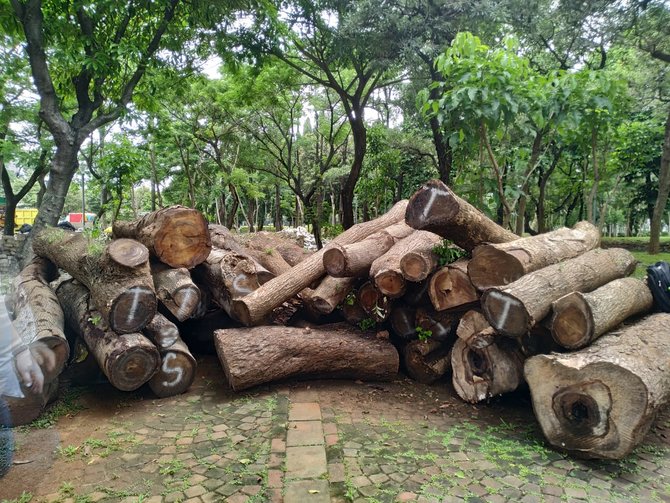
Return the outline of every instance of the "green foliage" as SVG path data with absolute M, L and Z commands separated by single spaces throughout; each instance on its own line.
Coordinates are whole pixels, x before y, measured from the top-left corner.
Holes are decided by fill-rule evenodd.
M 435 246 L 432 251 L 438 256 L 438 263 L 440 267 L 451 263 L 463 257 L 467 256 L 467 252 L 453 244 L 449 239 L 444 239 L 440 244 Z
M 46 409 L 38 418 L 23 428 L 31 428 L 44 429 L 54 426 L 61 417 L 74 415 L 85 407 L 77 400 L 82 393 L 82 388 L 69 388 L 63 395 L 50 405 Z
M 415 330 L 416 330 L 416 334 L 419 340 L 423 342 L 427 341 L 432 335 L 432 331 L 430 330 L 425 329 L 421 326 L 417 326 Z
M 359 328 L 364 331 L 370 330 L 376 327 L 376 322 L 373 318 L 369 317 L 368 317 L 359 322 Z

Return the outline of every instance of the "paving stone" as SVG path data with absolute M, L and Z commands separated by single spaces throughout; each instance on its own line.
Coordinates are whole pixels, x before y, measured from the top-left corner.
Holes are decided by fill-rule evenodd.
M 289 421 L 301 421 L 314 420 L 318 421 L 322 420 L 320 407 L 319 403 L 313 402 L 308 402 L 306 403 L 291 403 L 289 407 L 289 415 L 288 417 Z
M 327 473 L 327 466 L 325 450 L 322 446 L 308 446 L 304 447 L 286 447 L 286 475 L 290 478 L 308 478 L 312 477 L 317 478 Z
M 278 438 L 274 438 L 271 442 L 271 452 L 278 453 L 284 453 L 286 450 L 286 442 L 282 439 Z
M 581 488 L 570 487 L 566 487 L 564 490 L 565 495 L 570 499 L 587 499 L 588 495 L 587 491 L 585 489 Z
M 288 446 L 324 445 L 324 435 L 321 421 L 309 421 L 290 421 L 288 425 L 286 444 Z
M 403 492 L 399 494 L 398 494 L 396 498 L 395 499 L 396 502 L 401 503 L 412 501 L 415 501 L 418 497 L 418 495 L 412 492 Z
M 343 482 L 345 479 L 345 469 L 344 464 L 340 463 L 328 463 L 328 478 L 331 483 L 339 482 Z
M 191 487 L 190 487 L 184 491 L 184 494 L 189 498 L 191 498 L 199 496 L 204 493 L 208 492 L 206 488 L 201 485 L 196 485 Z
M 283 485 L 283 472 L 280 470 L 268 470 L 268 487 L 273 488 L 281 488 Z
M 310 480 L 308 481 L 291 481 L 286 483 L 284 491 L 284 503 L 330 503 L 330 494 L 328 482 L 324 480 Z

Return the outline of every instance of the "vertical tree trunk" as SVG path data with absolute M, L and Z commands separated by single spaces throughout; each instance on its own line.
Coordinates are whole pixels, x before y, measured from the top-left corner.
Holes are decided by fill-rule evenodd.
M 281 194 L 280 187 L 279 183 L 275 183 L 275 194 L 274 219 L 274 223 L 275 231 L 279 231 L 282 230 L 282 223 L 281 200 Z
M 354 145 L 354 156 L 350 172 L 341 190 L 343 217 L 342 222 L 344 229 L 348 229 L 354 225 L 354 213 L 353 209 L 354 191 L 360 175 L 366 151 L 367 132 L 362 115 L 362 110 L 356 110 L 356 118 L 350 118 Z
M 657 199 L 655 204 L 651 221 L 651 225 L 649 249 L 649 254 L 658 254 L 660 246 L 660 235 L 663 217 L 670 189 L 670 109 L 666 121 L 659 176 L 659 186 Z

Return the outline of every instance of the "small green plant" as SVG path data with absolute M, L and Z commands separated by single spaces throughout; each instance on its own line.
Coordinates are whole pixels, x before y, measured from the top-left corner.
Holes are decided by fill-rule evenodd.
M 93 325 L 97 327 L 101 322 L 102 320 L 102 318 L 100 314 L 95 314 L 94 316 L 90 317 L 89 317 L 88 321 L 92 323 Z
M 83 388 L 71 388 L 57 401 L 53 404 L 38 418 L 29 425 L 21 428 L 36 428 L 40 429 L 52 427 L 60 417 L 67 416 L 72 416 L 84 408 L 77 400 L 83 391 Z
M 362 330 L 369 330 L 375 327 L 376 323 L 374 319 L 368 317 L 359 322 L 359 328 Z
M 355 293 L 352 291 L 348 293 L 343 302 L 343 305 L 352 306 L 354 305 L 356 301 L 356 297 Z
M 62 482 L 61 486 L 59 488 L 59 492 L 63 497 L 73 496 L 75 492 L 75 488 L 73 484 L 69 482 Z
M 441 243 L 433 248 L 433 252 L 438 256 L 438 262 L 440 267 L 453 262 L 467 255 L 467 252 L 453 244 L 450 240 L 444 239 Z
M 160 463 L 160 467 L 159 472 L 161 475 L 165 475 L 174 476 L 178 472 L 184 468 L 184 462 L 178 459 L 174 459 L 164 462 Z
M 416 326 L 416 333 L 419 340 L 423 342 L 427 341 L 432 335 L 432 331 L 430 330 L 425 329 L 420 326 Z

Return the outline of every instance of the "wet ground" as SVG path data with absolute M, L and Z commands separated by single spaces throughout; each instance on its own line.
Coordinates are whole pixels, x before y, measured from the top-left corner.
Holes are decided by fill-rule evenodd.
M 256 388 L 245 394 L 228 390 L 223 372 L 214 356 L 199 357 L 198 377 L 186 395 L 157 400 L 148 389 L 126 394 L 104 384 L 68 390 L 55 413 L 45 414 L 36 425 L 16 430 L 15 466 L 0 482 L 0 497 L 3 501 L 64 502 L 272 502 L 303 503 L 339 502 L 564 501 L 670 501 L 670 410 L 661 415 L 641 446 L 625 460 L 616 462 L 583 461 L 555 452 L 545 444 L 533 417 L 528 394 L 520 392 L 485 405 L 471 406 L 460 401 L 446 382 L 425 387 L 401 376 L 391 384 L 338 381 L 289 382 Z

